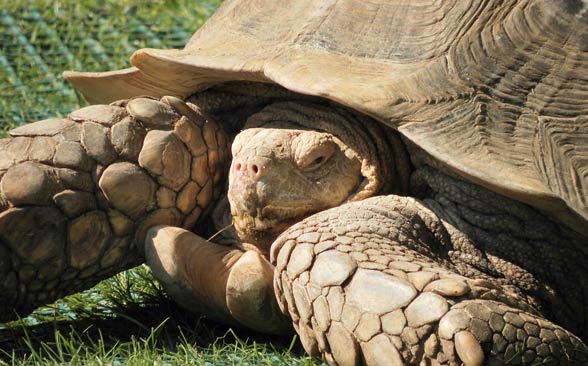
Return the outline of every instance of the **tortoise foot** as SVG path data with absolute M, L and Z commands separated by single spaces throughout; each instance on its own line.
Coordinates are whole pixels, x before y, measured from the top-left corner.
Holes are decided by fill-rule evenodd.
M 172 298 L 185 308 L 193 312 L 205 314 L 217 320 L 234 325 L 243 326 L 260 332 L 272 334 L 288 334 L 291 330 L 288 319 L 280 312 L 274 296 L 273 281 L 273 268 L 263 256 L 254 251 L 245 251 L 239 248 L 212 243 L 188 231 L 175 227 L 160 227 L 152 228 L 148 233 L 145 246 L 146 261 L 156 277 L 163 285 Z
M 227 305 L 233 317 L 248 328 L 268 334 L 287 334 L 292 332 L 289 319 L 282 314 L 277 305 L 274 293 L 273 282 L 274 267 L 261 255 L 255 251 L 246 251 L 239 259 L 231 269 L 227 282 Z
M 462 277 L 440 251 L 434 251 L 442 242 L 442 235 L 430 212 L 413 199 L 390 196 L 370 199 L 319 213 L 292 227 L 277 240 L 272 248 L 272 260 L 276 267 L 276 289 L 281 310 L 289 314 L 306 350 L 313 356 L 322 356 L 331 365 L 461 365 L 470 366 L 493 365 L 585 365 L 588 360 L 588 348 L 573 334 L 533 313 L 524 310 L 530 307 L 502 290 L 491 279 Z

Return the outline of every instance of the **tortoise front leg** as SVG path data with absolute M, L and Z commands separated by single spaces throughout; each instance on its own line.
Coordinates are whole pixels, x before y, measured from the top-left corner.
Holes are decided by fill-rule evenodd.
M 12 319 L 16 314 L 25 315 L 36 307 L 61 297 L 90 287 L 102 279 L 143 262 L 143 256 L 133 243 L 142 243 L 147 230 L 154 225 L 167 224 L 188 227 L 193 226 L 220 191 L 220 184 L 228 157 L 227 137 L 215 122 L 204 118 L 191 106 L 176 98 L 166 96 L 160 100 L 141 98 L 106 105 L 94 105 L 74 111 L 66 119 L 51 119 L 22 126 L 9 132 L 12 138 L 0 140 L 0 320 Z
M 270 334 L 287 334 L 291 331 L 288 318 L 280 312 L 274 295 L 273 284 L 273 274 L 274 268 L 258 251 L 242 249 L 236 246 L 221 245 L 206 240 L 191 232 L 177 227 L 159 226 L 150 230 L 146 238 L 145 251 L 146 261 L 155 276 L 163 285 L 167 293 L 183 307 L 193 312 L 207 315 L 216 320 Z
M 374 198 L 332 209 L 315 215 L 292 227 L 275 242 L 272 248 L 272 262 L 276 265 L 275 284 L 279 304 L 284 312 L 289 314 L 306 350 L 312 355 L 321 355 L 332 365 L 461 365 L 470 366 L 493 365 L 585 365 L 588 361 L 588 348 L 574 335 L 540 316 L 516 294 L 503 291 L 489 278 L 469 278 L 461 276 L 445 254 L 452 239 L 437 216 L 418 201 L 407 197 L 389 196 Z

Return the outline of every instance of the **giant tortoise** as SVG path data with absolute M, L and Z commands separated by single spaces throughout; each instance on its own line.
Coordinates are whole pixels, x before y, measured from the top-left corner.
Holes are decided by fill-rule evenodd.
M 67 119 L 53 119 L 19 127 L 0 143 L 0 299 L 3 318 L 89 286 L 107 276 L 144 260 L 179 304 L 226 322 L 273 334 L 296 330 L 308 354 L 323 357 L 330 365 L 587 365 L 588 349 L 579 337 L 588 338 L 588 5 L 578 0 L 444 0 L 392 1 L 227 0 L 182 50 L 139 49 L 131 58 L 134 68 L 104 73 L 66 72 L 65 76 L 94 105 L 72 112 Z M 228 195 L 223 181 L 228 169 Z

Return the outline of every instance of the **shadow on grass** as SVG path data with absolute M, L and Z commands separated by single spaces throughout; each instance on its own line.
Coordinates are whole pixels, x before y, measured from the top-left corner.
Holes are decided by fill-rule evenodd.
M 143 266 L 101 283 L 93 290 L 67 298 L 47 308 L 39 309 L 30 317 L 0 326 L 0 365 L 142 365 L 314 365 L 317 361 L 306 356 L 294 333 L 284 337 L 272 337 L 240 329 L 231 328 L 182 309 L 162 293 Z

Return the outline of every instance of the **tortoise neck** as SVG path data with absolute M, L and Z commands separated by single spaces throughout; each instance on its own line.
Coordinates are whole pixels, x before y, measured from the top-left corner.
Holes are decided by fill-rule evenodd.
M 477 185 L 471 184 L 426 166 L 420 166 L 412 176 L 411 187 L 442 220 L 452 237 L 452 248 L 449 253 L 452 260 L 463 275 L 482 274 L 496 280 L 546 316 L 583 336 L 588 333 L 588 309 L 583 299 L 588 296 L 588 284 L 583 279 L 588 278 L 588 239 L 564 226 L 554 222 L 533 208 L 517 201 L 502 196 Z

